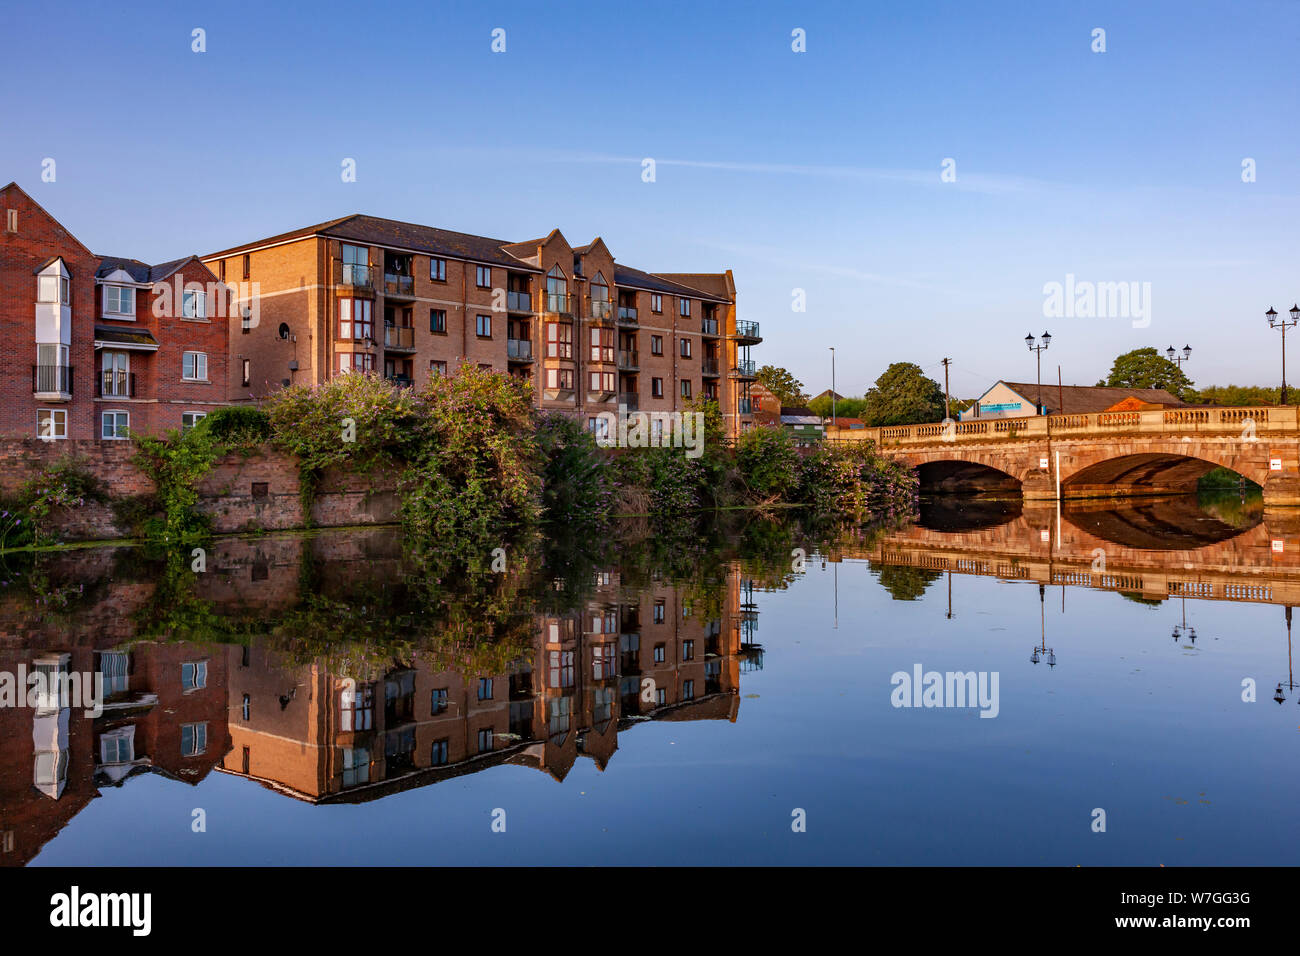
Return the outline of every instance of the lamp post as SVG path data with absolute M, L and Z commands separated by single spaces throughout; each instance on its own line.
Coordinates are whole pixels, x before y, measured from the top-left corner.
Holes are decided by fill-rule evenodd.
M 1041 401 L 1041 352 L 1046 350 L 1050 346 L 1051 336 L 1046 330 L 1041 337 L 1041 344 L 1036 344 L 1034 335 L 1028 334 L 1025 338 L 1026 344 L 1030 351 L 1035 352 L 1037 359 L 1037 377 L 1036 414 L 1043 414 L 1043 405 Z
M 1191 347 L 1188 344 L 1183 347 L 1181 356 L 1179 356 L 1172 345 L 1167 348 L 1166 353 L 1168 360 L 1176 364 L 1181 370 L 1181 364 L 1190 358 Z
M 1282 338 L 1282 371 L 1281 404 L 1287 405 L 1287 389 L 1285 375 L 1285 333 L 1287 328 L 1300 323 L 1300 306 L 1295 305 L 1289 310 L 1290 322 L 1284 318 L 1279 318 L 1277 314 L 1271 307 L 1265 314 L 1271 328 L 1277 328 L 1281 330 Z
M 836 415 L 835 411 L 836 407 L 835 374 L 835 348 L 830 346 L 832 369 L 832 387 L 831 391 L 832 401 L 832 429 L 836 428 Z

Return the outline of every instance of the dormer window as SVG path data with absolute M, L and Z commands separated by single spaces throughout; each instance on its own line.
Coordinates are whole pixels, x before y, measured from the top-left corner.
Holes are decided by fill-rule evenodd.
M 109 317 L 118 316 L 135 318 L 135 288 L 109 285 L 104 287 L 104 314 Z
M 69 278 L 65 276 L 59 275 L 40 275 L 38 279 L 38 301 L 44 303 L 54 303 L 65 305 L 70 304 Z

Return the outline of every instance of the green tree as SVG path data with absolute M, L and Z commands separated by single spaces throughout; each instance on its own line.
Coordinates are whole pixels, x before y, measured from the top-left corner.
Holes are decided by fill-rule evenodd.
M 1116 358 L 1107 378 L 1099 382 L 1098 386 L 1137 388 L 1153 388 L 1164 389 L 1184 400 L 1189 400 L 1195 397 L 1192 381 L 1182 372 L 1178 365 L 1164 357 L 1152 346 L 1127 352 Z
M 757 370 L 756 380 L 775 396 L 782 406 L 804 406 L 810 398 L 804 391 L 804 385 L 784 368 L 765 364 Z
M 909 424 L 942 421 L 944 413 L 944 393 L 937 382 L 925 376 L 921 368 L 913 363 L 898 362 L 890 365 L 867 393 L 861 416 L 869 426 Z
M 1210 386 L 1197 390 L 1195 400 L 1201 404 L 1220 406 L 1241 406 L 1274 405 L 1280 403 L 1280 389 L 1272 387 L 1226 385 L 1228 386 Z
M 830 396 L 819 396 L 808 403 L 808 407 L 813 413 L 825 418 L 830 419 L 833 410 L 836 418 L 856 418 L 861 417 L 861 413 L 865 405 L 865 399 L 844 397 L 836 399 L 833 406 Z

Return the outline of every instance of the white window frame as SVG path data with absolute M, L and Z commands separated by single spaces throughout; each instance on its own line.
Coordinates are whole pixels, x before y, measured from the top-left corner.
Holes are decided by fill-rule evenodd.
M 207 353 L 196 351 L 188 351 L 183 352 L 182 363 L 182 381 L 208 382 L 208 358 Z M 194 365 L 194 375 L 187 375 L 185 370 L 186 362 L 190 356 L 195 356 Z M 199 359 L 202 358 L 202 376 L 199 375 Z
M 43 440 L 67 440 L 67 409 L 45 408 L 38 408 L 37 413 L 37 437 Z M 51 428 L 55 433 L 47 436 L 41 435 L 42 416 L 47 414 L 50 416 Z M 57 423 L 61 417 L 62 423 L 62 434 L 58 434 Z
M 101 440 L 126 440 L 128 436 L 125 434 L 117 434 L 119 427 L 116 417 L 114 419 L 114 435 L 104 435 L 105 419 L 109 416 L 125 416 L 126 420 L 125 428 L 129 431 L 130 423 L 130 412 L 120 409 L 105 409 L 101 411 L 100 434 Z
M 37 301 L 41 303 L 65 305 L 70 304 L 70 282 L 69 277 L 56 273 L 37 275 L 38 282 Z M 44 298 L 44 290 L 47 283 L 54 283 L 55 298 Z
M 183 692 L 188 693 L 206 688 L 207 668 L 207 660 L 187 661 L 181 663 L 181 681 Z M 191 680 L 187 683 L 186 675 L 187 668 L 190 669 Z
M 206 753 L 207 722 L 181 724 L 181 756 L 197 756 Z M 184 748 L 184 733 L 187 728 L 191 730 L 191 739 L 192 749 L 187 752 Z
M 207 318 L 206 307 L 206 291 L 193 289 L 185 289 L 182 294 L 182 318 L 203 320 Z
M 104 292 L 103 313 L 107 317 L 130 320 L 134 321 L 136 317 L 136 302 L 135 295 L 136 291 L 133 287 L 117 285 L 103 285 Z M 118 300 L 116 308 L 110 304 L 110 294 L 115 294 Z M 123 296 L 129 296 L 129 307 L 122 308 L 122 300 Z
M 206 417 L 208 413 L 204 411 L 182 411 L 182 432 L 187 431 L 195 427 L 198 423 Z M 191 420 L 188 427 L 185 422 L 187 415 Z

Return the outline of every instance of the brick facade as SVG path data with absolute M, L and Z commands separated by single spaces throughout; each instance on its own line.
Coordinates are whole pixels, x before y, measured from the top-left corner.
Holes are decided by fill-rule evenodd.
M 4 228 L 0 235 L 0 322 L 5 330 L 3 349 L 8 360 L 0 371 L 0 438 L 37 438 L 43 433 L 57 444 L 64 440 L 116 440 L 119 428 L 152 433 L 182 426 L 184 414 L 203 415 L 227 402 L 227 320 L 216 278 L 195 256 L 155 268 L 138 261 L 93 254 L 15 183 L 0 189 Z M 203 293 L 193 316 L 183 315 L 185 290 Z M 190 362 L 191 376 L 184 376 L 186 352 L 203 356 Z M 109 290 L 124 297 L 109 302 Z M 106 426 L 105 412 L 114 416 Z
M 562 410 L 585 420 L 626 403 L 630 410 L 674 412 L 705 396 L 717 398 L 732 435 L 750 422 L 745 402 L 753 374 L 746 362 L 748 348 L 738 336 L 732 274 L 656 275 L 621 266 L 600 238 L 575 249 L 557 229 L 541 239 L 516 244 L 364 216 L 351 216 L 203 257 L 220 279 L 252 282 L 258 306 L 251 327 L 230 323 L 229 391 L 234 401 L 256 401 L 289 384 L 317 384 L 353 368 L 371 369 L 398 383 L 420 386 L 433 374 L 468 361 L 530 380 L 539 408 Z

